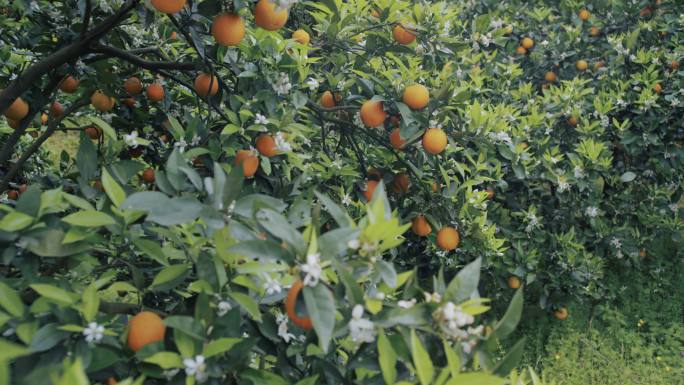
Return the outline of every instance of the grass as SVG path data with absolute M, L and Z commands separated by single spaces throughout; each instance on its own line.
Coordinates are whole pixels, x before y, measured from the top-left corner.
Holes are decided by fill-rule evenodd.
M 78 132 L 72 131 L 65 132 L 56 132 L 47 140 L 43 146 L 47 150 L 49 155 L 48 157 L 54 164 L 58 165 L 62 151 L 66 151 L 73 159 L 75 157 L 78 149 L 79 141 L 79 136 Z

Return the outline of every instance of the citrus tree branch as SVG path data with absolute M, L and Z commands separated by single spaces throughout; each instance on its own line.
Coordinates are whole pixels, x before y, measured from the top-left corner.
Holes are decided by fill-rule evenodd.
M 0 183 L 0 191 L 6 190 L 10 182 L 19 172 L 25 163 L 56 130 L 59 124 L 67 117 L 82 107 L 88 105 L 90 102 L 89 98 L 83 98 L 72 103 L 63 113 L 59 118 L 54 118 L 51 113 L 49 117 L 50 119 L 46 131 L 31 144 L 13 165 Z
M 89 26 L 91 18 L 92 7 L 92 3 L 91 0 L 86 0 L 85 3 L 85 7 L 83 19 L 83 24 L 81 32 L 81 36 L 83 36 L 87 33 Z
M 111 46 L 97 44 L 91 47 L 92 51 L 97 53 L 101 53 L 106 56 L 118 58 L 145 69 L 152 70 L 168 70 L 191 71 L 195 71 L 198 66 L 194 63 L 166 61 L 151 61 L 143 59 L 127 51 Z

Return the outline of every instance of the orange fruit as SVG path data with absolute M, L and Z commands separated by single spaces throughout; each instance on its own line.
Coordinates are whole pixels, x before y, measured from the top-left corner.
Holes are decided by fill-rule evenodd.
M 417 216 L 412 220 L 412 224 L 411 228 L 414 233 L 419 236 L 424 237 L 428 235 L 432 232 L 432 228 L 423 214 Z
M 244 176 L 248 178 L 253 177 L 258 169 L 259 163 L 259 158 L 250 150 L 241 150 L 237 152 L 235 159 L 235 163 L 242 166 Z
M 569 125 L 573 126 L 573 127 L 577 126 L 578 122 L 578 121 L 577 117 L 573 116 L 571 116 L 567 121 Z
M 521 286 L 521 282 L 519 278 L 516 276 L 510 276 L 508 279 L 508 284 L 509 288 L 513 289 L 517 289 Z
M 593 26 L 595 27 L 591 27 L 590 31 L 590 35 L 594 37 L 598 36 L 600 33 L 600 28 Z
M 94 126 L 90 126 L 86 128 L 85 127 L 84 131 L 87 136 L 92 140 L 96 140 L 100 138 L 102 134 L 102 130 L 98 127 Z
M 9 190 L 7 193 L 7 195 L 8 199 L 13 200 L 17 200 L 19 196 L 19 192 L 16 190 Z
M 277 155 L 277 149 L 276 144 L 274 139 L 271 135 L 267 134 L 262 134 L 257 137 L 256 142 L 256 147 L 260 154 L 267 157 L 272 157 Z
M 199 96 L 204 97 L 208 95 L 213 96 L 219 91 L 219 86 L 217 78 L 210 74 L 204 73 L 200 73 L 196 78 L 194 82 L 194 86 L 195 90 Z
M 20 125 L 20 121 L 11 119 L 6 117 L 8 125 L 12 128 L 16 130 Z
M 117 385 L 118 383 L 118 382 L 115 377 L 109 377 L 107 380 L 107 385 Z
M 381 17 L 380 16 L 380 12 L 376 9 L 371 9 L 371 16 L 377 18 Z
M 391 116 L 390 119 L 390 125 L 393 127 L 399 127 L 400 123 L 400 117 L 398 116 Z
M 652 88 L 654 92 L 660 94 L 662 91 L 662 85 L 660 83 L 656 83 Z
M 299 43 L 303 45 L 308 45 L 310 42 L 310 36 L 306 31 L 302 29 L 297 29 L 299 30 L 294 31 L 292 35 L 292 39 Z
M 177 38 L 177 33 L 176 31 L 172 31 L 169 38 L 171 39 L 169 40 L 176 40 Z
M 142 176 L 142 180 L 146 183 L 150 184 L 155 182 L 155 173 L 154 169 L 150 168 L 148 168 L 143 171 Z
M 449 251 L 454 250 L 458 246 L 460 242 L 460 238 L 459 234 L 457 230 L 451 227 L 444 227 L 440 229 L 437 235 L 437 245 L 444 250 Z
M 587 21 L 588 20 L 590 16 L 590 12 L 588 10 L 584 9 L 582 9 L 578 14 L 579 19 L 583 21 Z
M 647 257 L 647 253 L 646 250 L 643 249 L 639 251 L 639 255 L 641 258 L 645 258 Z
M 526 37 L 521 40 L 521 44 L 520 45 L 527 50 L 531 49 L 534 45 L 534 40 L 528 37 Z
M 575 65 L 577 70 L 581 71 L 585 71 L 588 67 L 588 63 L 584 60 L 578 60 Z
M 122 103 L 132 108 L 135 107 L 136 102 L 135 98 L 131 97 L 126 98 L 122 99 Z
M 568 319 L 567 318 L 569 314 L 568 310 L 564 307 L 562 307 L 554 312 L 554 315 L 557 319 L 562 320 Z
M 95 109 L 101 112 L 108 112 L 113 108 L 115 103 L 115 99 L 111 97 L 106 95 L 101 91 L 97 90 L 92 94 L 90 99 L 92 104 Z
M 409 85 L 404 91 L 403 96 L 403 102 L 407 105 L 412 109 L 417 110 L 421 109 L 427 106 L 429 102 L 429 93 L 428 89 L 424 86 L 420 84 Z
M 66 93 L 74 93 L 79 85 L 79 81 L 70 75 L 67 75 L 59 84 L 59 89 L 62 91 Z
M 46 125 L 48 121 L 48 115 L 46 113 L 42 113 L 41 116 L 41 123 L 42 125 Z
M 444 151 L 447 145 L 448 141 L 447 136 L 442 129 L 438 128 L 429 128 L 424 134 L 422 138 L 422 144 L 424 149 L 429 153 L 434 155 L 440 153 Z
M 148 311 L 142 311 L 130 319 L 128 325 L 128 329 L 127 344 L 130 349 L 136 352 L 148 344 L 163 341 L 164 339 L 166 328 L 161 318 L 155 313 Z
M 486 190 L 487 194 L 487 198 L 488 200 L 492 200 L 493 199 L 495 194 L 493 189 L 489 188 Z
M 556 81 L 557 77 L 555 73 L 551 71 L 549 71 L 545 73 L 545 80 L 550 83 L 552 83 Z
M 398 150 L 401 150 L 406 143 L 406 141 L 401 138 L 400 133 L 400 128 L 396 128 L 391 131 L 390 136 L 390 142 L 393 147 Z
M 158 83 L 153 83 L 149 85 L 148 86 L 146 90 L 146 94 L 148 98 L 151 102 L 156 102 L 161 101 L 164 97 L 164 93 L 165 95 L 164 89 L 162 85 Z
M 378 181 L 382 179 L 382 172 L 379 170 L 375 168 L 370 168 L 367 172 L 367 177 L 368 179 Z
M 131 95 L 134 95 L 139 94 L 142 92 L 143 88 L 141 80 L 137 77 L 129 77 L 124 83 L 124 88 L 127 93 Z
M 280 29 L 286 24 L 288 17 L 288 9 L 283 9 L 277 12 L 275 3 L 268 0 L 259 0 L 254 9 L 255 22 L 257 26 L 270 31 L 274 31 Z
M 396 193 L 402 194 L 408 192 L 410 181 L 408 175 L 404 173 L 399 173 L 394 176 L 392 183 L 392 190 Z
M 363 191 L 363 195 L 369 203 L 372 199 L 375 189 L 376 189 L 379 182 L 376 180 L 367 180 L 365 190 Z
M 524 55 L 528 52 L 527 51 L 523 46 L 518 46 L 516 49 L 516 53 L 519 55 Z
M 50 112 L 54 118 L 58 118 L 63 114 L 64 110 L 63 106 L 58 102 L 56 101 L 51 104 L 50 108 Z
M 327 108 L 331 108 L 336 106 L 336 103 L 335 98 L 332 92 L 330 91 L 325 91 L 321 96 L 319 100 L 319 102 L 323 107 Z
M 186 0 L 150 0 L 151 4 L 157 11 L 169 14 L 176 13 L 180 11 L 186 4 Z
M 381 101 L 368 100 L 362 104 L 360 111 L 361 119 L 366 127 L 375 127 L 379 126 L 384 123 L 386 119 L 388 114 L 384 111 L 383 104 Z
M 433 181 L 431 185 L 431 190 L 436 193 L 438 191 L 439 187 L 436 181 Z
M 678 60 L 674 60 L 670 63 L 669 67 L 671 71 L 674 71 L 678 69 L 680 65 Z
M 505 29 L 505 33 L 507 34 L 511 34 L 513 31 L 513 26 L 511 25 L 507 25 Z
M 400 25 L 396 25 L 393 29 L 392 34 L 395 41 L 400 44 L 405 45 L 411 44 L 416 38 L 414 31 L 407 29 Z
M 4 115 L 9 119 L 20 121 L 26 117 L 29 112 L 29 105 L 21 97 L 17 97 L 14 101 L 4 112 Z
M 293 323 L 297 326 L 305 330 L 311 330 L 313 327 L 312 321 L 310 317 L 300 317 L 296 312 L 296 304 L 298 296 L 303 287 L 303 283 L 301 280 L 297 280 L 291 286 L 286 297 L 285 304 L 285 309 L 288 316 Z
M 234 46 L 238 44 L 243 40 L 245 33 L 245 24 L 243 19 L 239 15 L 232 13 L 223 13 L 214 18 L 211 29 L 211 33 L 214 38 L 220 45 L 227 46 Z

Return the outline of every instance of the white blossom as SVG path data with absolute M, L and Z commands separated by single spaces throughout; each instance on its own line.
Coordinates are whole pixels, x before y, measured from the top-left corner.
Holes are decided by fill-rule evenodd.
M 376 332 L 372 321 L 363 317 L 364 310 L 362 305 L 358 304 L 352 309 L 352 318 L 349 323 L 350 336 L 354 342 L 365 342 L 369 343 L 374 341 Z
M 355 238 L 356 239 L 352 239 L 347 242 L 347 246 L 351 249 L 355 250 L 359 248 L 360 246 L 360 242 L 359 240 Z
M 124 141 L 129 147 L 136 148 L 140 143 L 138 140 L 138 133 L 137 131 L 133 131 L 129 134 L 124 135 Z
M 622 245 L 621 240 L 615 237 L 613 237 L 610 242 L 616 249 L 621 249 Z
M 281 313 L 276 314 L 276 321 L 278 324 L 278 336 L 280 337 L 287 343 L 296 338 L 295 334 L 290 333 L 288 327 L 288 317 Z
M 599 210 L 597 207 L 593 206 L 590 206 L 585 209 L 585 213 L 588 217 L 593 218 L 599 215 Z
M 289 10 L 293 5 L 297 3 L 298 0 L 279 0 L 275 1 L 270 1 L 276 4 L 276 11 Z
M 311 91 L 313 91 L 317 90 L 319 86 L 319 81 L 314 78 L 308 78 L 306 83 L 308 87 Z
M 263 115 L 259 113 L 256 113 L 255 122 L 255 124 L 260 124 L 264 125 L 268 124 L 268 119 Z
M 227 301 L 219 301 L 218 306 L 217 315 L 220 317 L 225 315 L 226 314 L 232 309 L 232 305 Z
M 85 340 L 90 343 L 96 343 L 101 341 L 104 335 L 105 328 L 101 325 L 99 325 L 95 322 L 90 322 L 87 327 L 83 331 L 83 335 L 85 336 Z
M 194 359 L 192 358 L 186 358 L 183 360 L 183 364 L 185 367 L 185 372 L 187 376 L 194 376 L 197 381 L 201 382 L 205 381 L 208 377 L 207 373 L 204 371 L 206 370 L 205 357 L 201 355 L 197 355 Z
M 417 302 L 415 298 L 413 298 L 409 300 L 399 300 L 397 303 L 397 305 L 401 308 L 408 309 L 414 306 L 416 303 Z
M 322 271 L 322 267 L 320 264 L 320 254 L 316 253 L 307 255 L 307 262 L 299 267 L 302 272 L 306 273 L 305 277 L 303 281 L 304 285 L 311 286 L 313 287 L 317 285 L 321 275 Z
M 292 151 L 292 147 L 290 143 L 285 139 L 285 134 L 281 131 L 277 132 L 274 139 L 277 150 L 284 152 L 287 152 Z
M 346 193 L 343 197 L 342 200 L 342 204 L 346 206 L 347 206 L 352 203 L 352 200 L 350 194 Z
M 273 279 L 270 275 L 264 273 L 264 277 L 265 281 L 263 286 L 267 294 L 270 295 L 276 294 L 281 292 L 282 288 L 277 280 Z
M 279 77 L 273 85 L 272 85 L 274 90 L 277 94 L 282 95 L 289 93 L 292 88 L 292 84 L 290 82 L 289 76 L 285 73 L 280 73 Z

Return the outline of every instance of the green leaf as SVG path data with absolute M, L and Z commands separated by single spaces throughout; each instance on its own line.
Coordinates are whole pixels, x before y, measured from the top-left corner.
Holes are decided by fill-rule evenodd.
M 169 316 L 164 319 L 164 324 L 174 329 L 181 331 L 187 335 L 195 339 L 199 340 L 203 340 L 205 336 L 204 328 L 200 322 L 192 317 L 188 316 Z
M 77 226 L 88 227 L 96 227 L 110 225 L 115 225 L 117 222 L 110 216 L 102 212 L 96 211 L 79 211 L 66 216 L 62 220 L 67 223 Z
M 461 366 L 461 362 L 459 356 L 449 344 L 447 340 L 443 340 L 443 344 L 445 353 L 447 358 L 448 367 L 452 376 L 452 377 L 456 377 L 460 372 Z
M 162 249 L 158 242 L 148 240 L 139 238 L 133 239 L 133 244 L 141 251 L 147 256 L 161 264 L 165 266 L 169 266 L 168 258 L 164 254 Z
M 302 291 L 309 316 L 311 319 L 318 338 L 321 349 L 327 353 L 332 336 L 333 331 L 335 324 L 335 301 L 333 296 L 329 289 L 321 283 L 313 287 L 305 286 Z
M 504 338 L 514 331 L 521 318 L 523 303 L 523 288 L 521 287 L 516 292 L 513 297 L 503 318 L 495 325 L 493 333 L 490 335 L 489 339 L 494 338 Z
M 47 284 L 34 284 L 29 286 L 43 297 L 54 302 L 61 304 L 68 305 L 73 304 L 76 300 L 75 295 L 59 287 Z
M 54 385 L 89 385 L 89 381 L 86 374 L 84 369 L 80 358 L 77 358 L 74 363 L 70 365 L 66 368 L 62 374 L 61 378 Z
M 481 258 L 477 258 L 477 259 L 464 267 L 450 282 L 445 293 L 445 301 L 450 301 L 455 303 L 459 303 L 467 300 L 470 296 L 477 288 L 479 281 L 481 266 Z
M 74 206 L 83 210 L 90 210 L 95 211 L 95 208 L 86 200 L 78 196 L 66 193 L 62 193 L 63 198 L 69 203 Z
M 428 353 L 423 346 L 418 337 L 414 328 L 411 331 L 411 349 L 415 368 L 418 377 L 422 385 L 430 385 L 434 375 L 434 369 L 433 364 Z
M 33 221 L 33 217 L 18 211 L 12 211 L 3 217 L 0 221 L 0 230 L 10 232 L 21 230 L 29 226 Z
M 265 370 L 259 370 L 250 368 L 241 372 L 240 378 L 251 382 L 255 385 L 290 385 L 286 380 L 279 376 L 275 374 Z
M 305 240 L 299 232 L 290 224 L 286 218 L 276 211 L 269 209 L 260 209 L 256 214 L 257 221 L 270 233 L 293 246 L 299 253 L 303 253 L 306 246 Z
M 315 376 L 308 377 L 301 380 L 296 383 L 295 385 L 315 385 L 319 384 L 318 379 L 318 375 L 313 375 Z
M 123 189 L 112 177 L 108 172 L 103 166 L 101 179 L 103 187 L 106 193 L 114 205 L 118 207 L 122 204 L 126 197 L 126 195 Z
M 501 385 L 505 383 L 506 379 L 495 376 L 490 374 L 470 372 L 471 373 L 462 373 L 448 381 L 446 385 Z
M 164 351 L 162 352 L 158 352 L 149 357 L 145 358 L 143 361 L 149 363 L 157 365 L 163 369 L 168 369 L 179 368 L 183 367 L 182 360 L 181 356 L 177 353 L 173 352 L 168 352 Z
M 323 205 L 325 209 L 333 218 L 337 222 L 340 227 L 350 227 L 354 225 L 352 221 L 344 210 L 327 196 L 321 193 L 315 192 L 316 195 Z
M 379 363 L 384 381 L 388 385 L 392 385 L 395 383 L 397 374 L 396 365 L 397 359 L 397 355 L 382 329 L 380 329 L 378 334 L 377 347 Z
M 0 305 L 10 314 L 15 317 L 22 317 L 24 313 L 24 305 L 18 293 L 12 288 L 8 285 L 1 281 L 0 282 Z
M 110 139 L 115 140 L 117 139 L 116 131 L 107 123 L 101 119 L 95 116 L 90 116 L 89 119 L 96 125 L 103 130 L 104 134 L 108 136 Z
M 83 315 L 86 322 L 90 322 L 94 320 L 97 314 L 100 300 L 98 295 L 97 286 L 93 283 L 92 283 L 84 290 L 82 298 L 83 304 Z
M 4 339 L 0 339 L 0 362 L 8 362 L 14 359 L 29 353 L 29 350 L 25 347 L 12 343 Z
M 180 277 L 188 271 L 190 267 L 190 264 L 176 264 L 164 268 L 156 275 L 150 287 L 153 288 L 172 281 Z
M 498 361 L 492 372 L 495 374 L 502 376 L 507 376 L 512 370 L 516 368 L 522 358 L 524 350 L 525 337 L 522 337 L 508 352 L 500 361 Z
M 248 295 L 243 293 L 236 292 L 232 292 L 228 295 L 233 299 L 256 321 L 259 322 L 262 320 L 260 311 L 257 302 Z
M 206 358 L 218 355 L 231 350 L 234 346 L 243 341 L 243 338 L 222 338 L 209 342 L 204 348 L 202 355 Z

